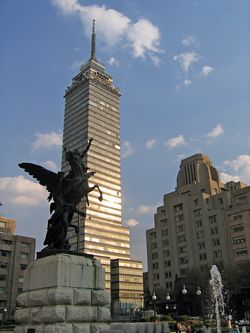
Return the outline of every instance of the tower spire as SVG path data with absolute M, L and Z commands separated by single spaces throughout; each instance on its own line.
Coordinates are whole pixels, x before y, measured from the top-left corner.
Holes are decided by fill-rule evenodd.
M 96 58 L 96 41 L 95 26 L 95 19 L 93 19 L 92 26 L 92 33 L 91 48 L 91 59 L 95 60 Z

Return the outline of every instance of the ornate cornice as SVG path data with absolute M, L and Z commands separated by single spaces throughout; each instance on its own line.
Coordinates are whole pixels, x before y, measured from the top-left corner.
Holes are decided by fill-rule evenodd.
M 64 97 L 65 97 L 74 92 L 78 90 L 82 85 L 88 81 L 92 81 L 96 84 L 101 86 L 113 93 L 119 96 L 120 96 L 120 92 L 118 88 L 113 85 L 113 81 L 107 76 L 103 73 L 98 72 L 90 68 L 90 69 L 86 70 L 85 72 L 81 73 L 73 79 L 71 86 L 69 86 L 65 91 L 65 93 Z

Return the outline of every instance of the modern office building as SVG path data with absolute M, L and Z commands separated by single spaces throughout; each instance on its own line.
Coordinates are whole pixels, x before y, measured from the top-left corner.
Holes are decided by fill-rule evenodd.
M 216 264 L 219 268 L 228 267 L 234 263 L 245 262 L 250 262 L 250 187 L 240 182 L 229 182 L 225 184 L 221 183 L 218 171 L 214 168 L 209 158 L 201 154 L 197 154 L 181 161 L 180 169 L 177 178 L 177 186 L 174 192 L 164 195 L 162 206 L 158 208 L 154 218 L 154 228 L 146 231 L 149 289 L 151 293 L 157 290 L 163 290 L 167 292 L 173 291 L 177 280 L 185 277 L 193 269 L 200 271 L 206 271 L 211 268 L 211 265 Z
M 16 306 L 16 299 L 19 293 L 21 293 L 23 289 L 24 275 L 24 271 L 29 264 L 34 260 L 35 250 L 35 239 L 33 238 L 17 235 L 15 235 L 16 225 L 16 220 L 0 216 L 0 312 L 2 317 L 4 315 L 4 320 L 13 320 Z
M 137 311 L 142 310 L 144 302 L 143 291 L 143 283 L 142 262 L 138 261 L 129 260 L 123 259 L 112 259 L 111 262 L 111 294 L 113 314 L 115 316 L 135 316 Z M 133 307 L 130 305 L 133 304 Z
M 73 222 L 80 227 L 79 239 L 73 230 L 69 231 L 68 235 L 72 250 L 76 250 L 93 255 L 100 260 L 106 271 L 106 288 L 110 289 L 110 274 L 111 260 L 118 259 L 130 261 L 130 238 L 129 229 L 122 226 L 121 207 L 121 182 L 120 159 L 120 122 L 119 103 L 120 93 L 118 88 L 114 85 L 112 77 L 105 71 L 105 67 L 96 59 L 96 37 L 93 23 L 91 51 L 91 57 L 80 69 L 79 73 L 73 78 L 71 86 L 65 91 L 65 109 L 63 139 L 63 147 L 69 150 L 79 149 L 82 153 L 88 144 L 88 139 L 93 138 L 91 146 L 83 160 L 84 166 L 97 173 L 90 180 L 89 185 L 99 185 L 103 193 L 103 200 L 99 202 L 99 193 L 96 189 L 88 194 L 89 206 L 84 200 L 80 205 L 80 209 L 85 212 L 86 217 L 75 217 Z M 68 165 L 63 156 L 62 163 L 62 171 L 68 172 Z M 142 290 L 142 284 L 140 288 L 135 283 L 134 288 L 135 295 Z

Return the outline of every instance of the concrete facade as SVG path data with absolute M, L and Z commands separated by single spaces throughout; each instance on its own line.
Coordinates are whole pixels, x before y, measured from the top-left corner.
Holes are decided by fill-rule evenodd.
M 207 156 L 201 154 L 197 154 L 182 160 L 177 178 L 177 186 L 175 191 L 164 195 L 163 205 L 157 208 L 157 212 L 154 217 L 155 227 L 147 231 L 148 280 L 150 293 L 160 289 L 170 293 L 174 288 L 176 278 L 184 278 L 192 268 L 201 271 L 210 269 L 211 265 L 215 264 L 219 267 L 227 267 L 236 262 L 250 261 L 250 187 L 240 182 L 230 182 L 226 184 L 222 184 L 218 173 Z
M 12 320 L 14 317 L 14 313 L 16 306 L 16 297 L 23 291 L 24 277 L 24 271 L 34 259 L 35 251 L 35 239 L 33 238 L 17 235 L 15 235 L 16 225 L 16 220 L 0 216 L 0 310 L 2 315 L 5 308 L 7 310 L 4 316 L 4 320 Z

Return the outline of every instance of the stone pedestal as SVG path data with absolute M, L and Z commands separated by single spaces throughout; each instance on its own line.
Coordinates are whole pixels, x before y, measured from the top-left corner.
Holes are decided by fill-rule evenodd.
M 105 291 L 105 273 L 100 263 L 93 258 L 88 256 L 57 253 L 58 254 L 43 257 L 35 261 L 29 266 L 25 272 L 24 281 L 24 292 L 17 297 L 17 309 L 15 315 L 15 319 L 20 325 L 16 326 L 14 333 L 98 333 L 100 329 L 107 329 L 109 325 L 103 324 L 110 319 L 110 293 Z

